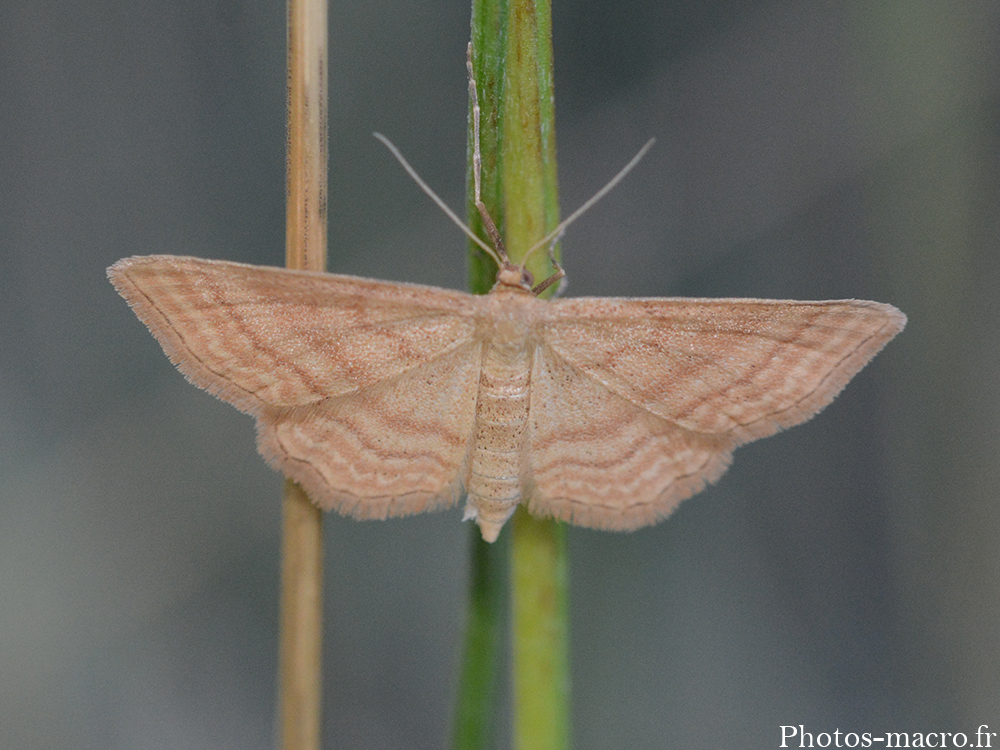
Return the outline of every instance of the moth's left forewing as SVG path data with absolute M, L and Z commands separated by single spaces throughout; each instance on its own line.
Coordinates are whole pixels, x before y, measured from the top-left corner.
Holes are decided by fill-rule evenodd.
M 750 299 L 596 299 L 557 301 L 544 332 L 545 343 L 567 361 L 615 393 L 658 416 L 695 433 L 727 435 L 736 445 L 803 422 L 832 401 L 848 381 L 905 325 L 906 317 L 892 305 L 856 300 L 810 302 Z
M 113 283 L 141 320 L 148 326 L 169 357 L 190 380 L 243 410 L 258 416 L 266 407 L 290 408 L 320 403 L 396 376 L 429 362 L 469 342 L 473 334 L 474 297 L 465 293 L 423 286 L 179 256 L 148 256 L 123 259 L 107 270 Z
M 446 289 L 175 256 L 148 256 L 121 260 L 109 269 L 109 277 L 172 360 L 190 380 L 257 418 L 258 445 L 266 460 L 303 485 L 317 505 L 361 518 L 385 518 L 446 506 L 456 501 L 469 448 L 479 375 L 479 348 L 475 325 L 481 303 L 471 295 Z

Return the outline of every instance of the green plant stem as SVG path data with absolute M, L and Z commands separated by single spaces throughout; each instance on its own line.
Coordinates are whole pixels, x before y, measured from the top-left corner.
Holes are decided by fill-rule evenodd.
M 545 519 L 537 519 L 520 507 L 512 520 L 511 555 L 511 579 L 513 626 L 514 688 L 514 746 L 520 750 L 566 750 L 570 745 L 568 637 L 568 609 L 567 605 L 568 567 L 564 525 Z
M 482 199 L 503 236 L 511 260 L 518 263 L 528 249 L 558 224 L 550 6 L 547 0 L 474 0 L 472 20 L 473 60 L 481 110 Z M 563 750 L 570 745 L 567 595 L 568 584 L 565 531 L 561 524 L 533 517 L 519 509 L 510 524 L 514 732 L 515 746 L 520 750 Z M 497 673 L 498 643 L 495 628 L 505 612 L 495 589 L 505 577 L 500 558 L 475 533 L 470 608 L 455 734 L 455 750 L 484 750 L 491 745 L 493 723 L 486 717 L 496 710 L 492 687 L 482 687 Z M 488 291 L 496 278 L 496 264 L 474 245 L 470 251 L 470 289 L 480 293 Z M 470 124 L 468 213 L 470 225 L 481 237 L 486 237 L 471 198 L 471 128 Z M 543 252 L 532 256 L 529 270 L 541 281 L 553 271 Z M 480 695 L 467 694 L 479 685 Z
M 486 750 L 491 746 L 496 724 L 497 698 L 497 684 L 500 648 L 502 643 L 506 593 L 506 566 L 507 544 L 504 538 L 491 545 L 483 541 L 477 525 L 469 524 L 470 540 L 470 571 L 469 594 L 466 628 L 453 729 L 452 747 L 456 750 Z

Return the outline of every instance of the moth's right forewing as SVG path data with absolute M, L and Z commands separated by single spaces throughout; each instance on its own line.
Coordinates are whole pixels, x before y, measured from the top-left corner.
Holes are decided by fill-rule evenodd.
M 734 445 L 762 437 L 808 419 L 832 400 L 844 386 L 905 324 L 905 316 L 891 305 L 855 300 L 810 302 L 751 299 L 594 299 L 557 301 L 543 335 L 547 344 L 568 362 L 618 395 L 655 415 L 694 433 L 726 436 Z
M 558 301 L 540 309 L 532 384 L 529 507 L 533 512 L 590 527 L 629 530 L 666 518 L 678 503 L 724 473 L 735 446 L 805 420 L 835 397 L 844 384 L 905 325 L 905 316 L 891 306 L 859 301 L 809 302 L 762 300 L 632 299 L 583 298 Z
M 191 381 L 247 412 L 259 415 L 265 407 L 292 407 L 315 404 L 397 376 L 443 356 L 471 341 L 475 329 L 473 297 L 461 292 L 414 285 L 175 256 L 150 256 L 123 259 L 107 271 L 114 285 L 155 336 L 169 357 Z

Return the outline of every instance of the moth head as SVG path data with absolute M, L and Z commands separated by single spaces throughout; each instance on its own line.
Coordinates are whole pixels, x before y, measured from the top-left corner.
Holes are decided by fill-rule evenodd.
M 568 226 L 611 190 L 641 159 L 653 144 L 654 140 L 650 139 L 625 167 L 591 198 L 527 251 L 520 266 L 514 265 L 507 256 L 498 230 L 481 199 L 480 192 L 480 171 L 481 159 L 479 151 L 478 122 L 479 113 L 470 56 L 469 60 L 470 82 L 470 93 L 473 98 L 474 126 L 474 165 L 475 205 L 483 221 L 483 225 L 493 243 L 492 247 L 472 231 L 423 180 L 392 143 L 382 134 L 374 133 L 375 137 L 382 142 L 421 188 L 469 238 L 498 263 L 497 283 L 494 288 L 502 287 L 527 289 L 537 297 L 558 281 L 557 295 L 564 286 L 565 273 L 555 258 L 555 247 Z M 547 247 L 554 272 L 533 287 L 533 276 L 524 267 L 529 256 L 543 247 Z
M 516 265 L 508 261 L 500 266 L 497 275 L 497 285 L 501 286 L 514 287 L 526 290 L 531 292 L 534 282 L 533 274 L 524 267 Z

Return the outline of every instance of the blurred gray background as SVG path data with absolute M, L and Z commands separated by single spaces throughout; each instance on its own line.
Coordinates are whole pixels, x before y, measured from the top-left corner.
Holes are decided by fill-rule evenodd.
M 554 11 L 558 137 L 563 211 L 572 211 L 654 135 L 659 144 L 625 182 L 572 228 L 563 245 L 570 294 L 876 298 L 907 312 L 910 325 L 825 412 L 806 425 L 739 450 L 729 474 L 659 526 L 628 535 L 570 531 L 574 731 L 578 748 L 777 748 L 781 724 L 821 731 L 1000 731 L 1000 272 L 998 192 L 1000 4 L 982 1 L 799 2 L 700 0 L 605 3 L 556 0 Z M 185 383 L 105 279 L 104 268 L 123 255 L 173 253 L 281 265 L 284 251 L 284 4 L 273 3 L 101 1 L 3 4 L 0 13 L 0 748 L 270 748 L 273 741 L 280 478 L 257 459 L 251 420 Z M 374 139 L 373 129 L 388 134 L 451 206 L 462 206 L 465 155 L 467 2 L 335 3 L 330 12 L 330 269 L 340 272 L 464 288 L 466 242 Z M 438 748 L 446 742 L 463 614 L 468 531 L 458 511 L 382 523 L 327 519 L 325 741 L 330 748 Z

